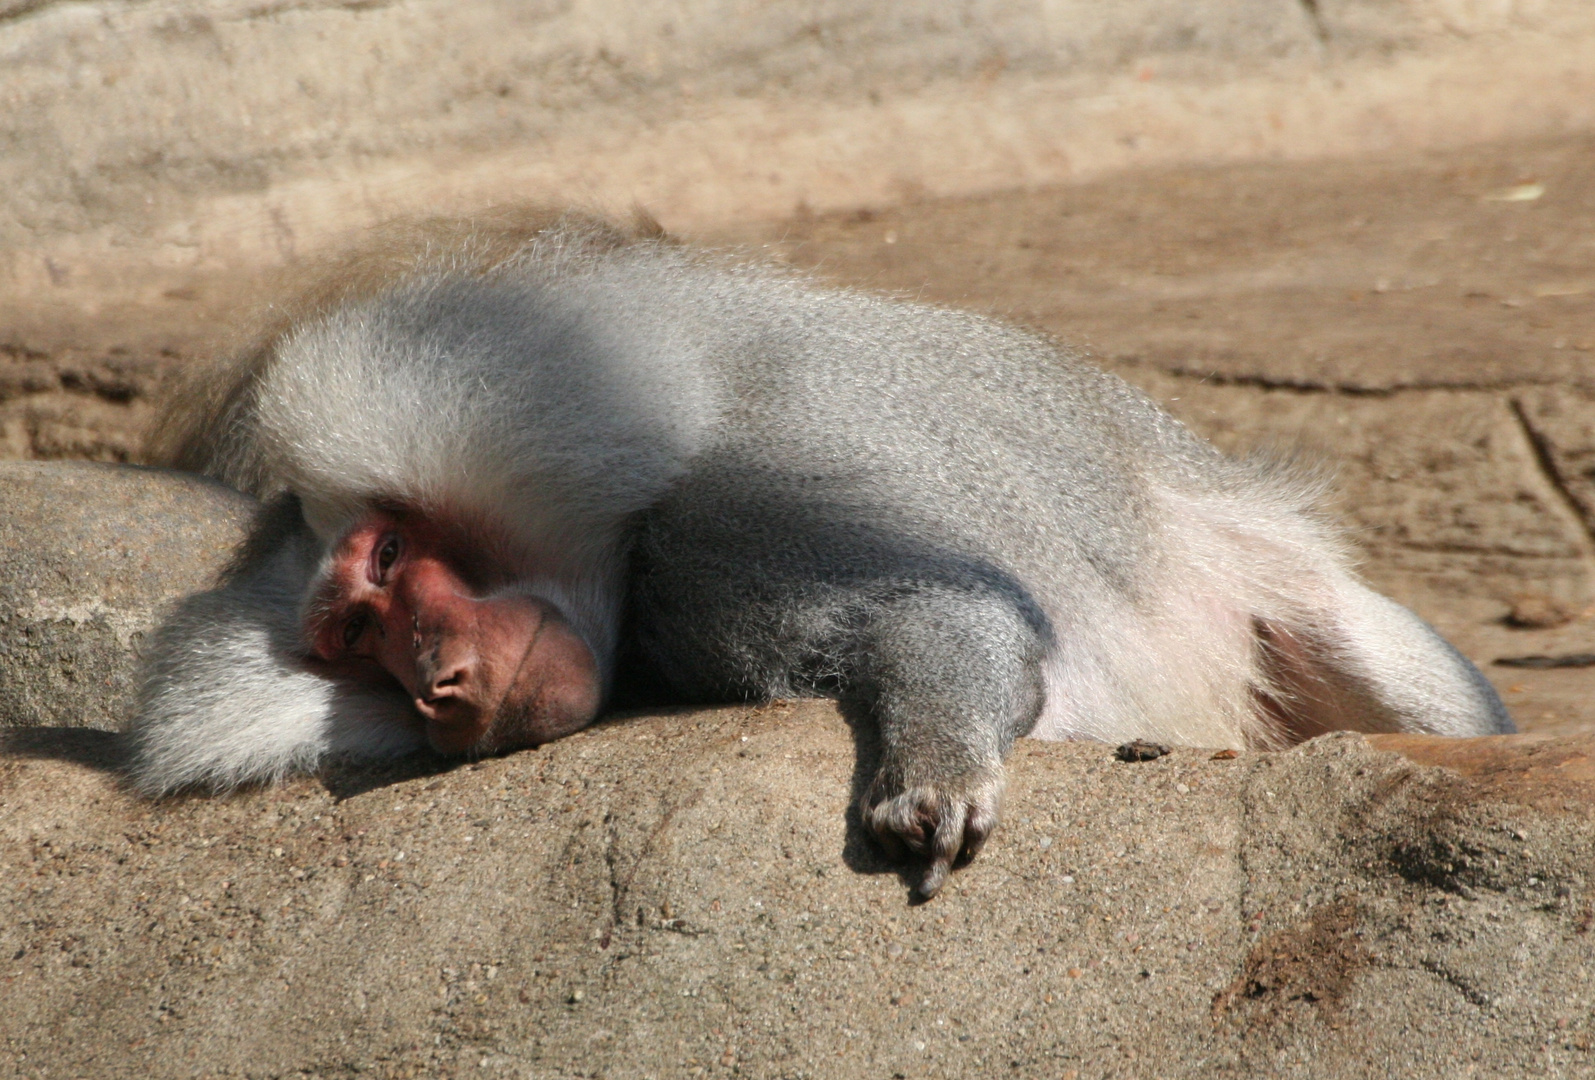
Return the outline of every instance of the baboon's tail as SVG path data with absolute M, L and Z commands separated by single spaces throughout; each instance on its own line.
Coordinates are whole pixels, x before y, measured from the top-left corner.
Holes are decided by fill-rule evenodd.
M 1254 620 L 1267 691 L 1258 694 L 1260 706 L 1293 742 L 1331 730 L 1426 733 L 1453 737 L 1511 733 L 1516 729 L 1495 691 L 1479 670 L 1413 612 L 1348 576 L 1330 583 L 1330 602 L 1299 622 L 1259 618 Z M 1314 590 L 1321 603 L 1324 593 Z

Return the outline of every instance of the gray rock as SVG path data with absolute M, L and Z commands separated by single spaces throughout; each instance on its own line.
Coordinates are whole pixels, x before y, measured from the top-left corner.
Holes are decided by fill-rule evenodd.
M 117 729 L 133 694 L 139 642 L 177 598 L 208 586 L 244 533 L 255 503 L 235 491 L 195 476 L 149 468 L 61 462 L 0 462 L 0 699 L 0 727 L 57 726 Z
M 339 772 L 226 798 L 138 802 L 92 766 L 101 732 L 36 732 L 30 755 L 0 758 L 0 1073 L 141 1077 L 213 1076 L 816 1077 L 1414 1077 L 1588 1075 L 1595 1063 L 1595 935 L 1591 923 L 1595 740 L 1325 737 L 1295 751 L 1214 760 L 1210 751 L 1179 749 L 1156 761 L 1119 763 L 1108 745 L 1019 743 L 1004 823 L 985 852 L 929 904 L 911 905 L 908 886 L 862 837 L 849 808 L 860 779 L 853 737 L 827 703 L 780 704 L 618 719 L 534 751 L 468 765 L 419 756 L 384 769 Z

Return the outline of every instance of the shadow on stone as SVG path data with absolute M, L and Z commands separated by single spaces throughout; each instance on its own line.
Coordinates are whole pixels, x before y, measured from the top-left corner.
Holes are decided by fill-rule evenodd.
M 449 773 L 458 769 L 470 767 L 473 763 L 464 759 L 446 757 L 424 749 L 400 758 L 383 761 L 336 761 L 322 767 L 317 775 L 324 788 L 337 800 L 342 801 L 405 782 Z
M 30 727 L 26 728 L 0 729 L 0 755 L 25 759 L 66 761 L 107 773 L 121 773 L 126 763 L 126 750 L 119 732 L 71 727 Z
M 480 769 L 486 762 L 528 752 L 535 752 L 536 748 L 520 748 L 478 758 L 448 756 L 424 749 L 397 759 L 372 761 L 334 760 L 322 766 L 317 775 L 327 792 L 340 801 L 409 781 L 448 774 L 456 771 Z M 628 700 L 626 709 L 605 715 L 587 729 L 594 730 L 622 723 L 634 717 L 667 715 L 673 712 L 688 714 L 696 710 L 687 706 L 647 707 Z
M 849 788 L 849 800 L 845 816 L 846 832 L 841 854 L 844 865 L 858 875 L 895 874 L 909 895 L 909 903 L 914 906 L 926 902 L 916 889 L 924 870 L 924 861 L 920 859 L 899 863 L 890 858 L 864 825 L 859 806 L 877 771 L 881 753 L 878 727 L 861 706 L 844 700 L 838 703 L 838 708 L 854 742 L 854 767 Z

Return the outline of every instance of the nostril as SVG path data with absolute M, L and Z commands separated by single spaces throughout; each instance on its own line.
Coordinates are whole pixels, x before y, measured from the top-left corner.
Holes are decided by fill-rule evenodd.
M 471 670 L 469 664 L 458 664 L 452 667 L 435 672 L 426 684 L 428 698 L 437 699 L 461 696 L 466 692 L 470 678 Z

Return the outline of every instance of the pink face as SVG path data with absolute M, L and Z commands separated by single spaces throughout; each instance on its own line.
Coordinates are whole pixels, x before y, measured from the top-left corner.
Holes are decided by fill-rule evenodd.
M 579 729 L 594 720 L 602 699 L 594 653 L 551 603 L 511 591 L 479 570 L 484 558 L 463 539 L 426 517 L 405 512 L 373 511 L 340 540 L 329 572 L 317 591 L 305 631 L 316 656 L 333 664 L 375 662 L 403 686 L 424 719 L 429 743 L 441 753 L 486 753 L 541 744 Z

